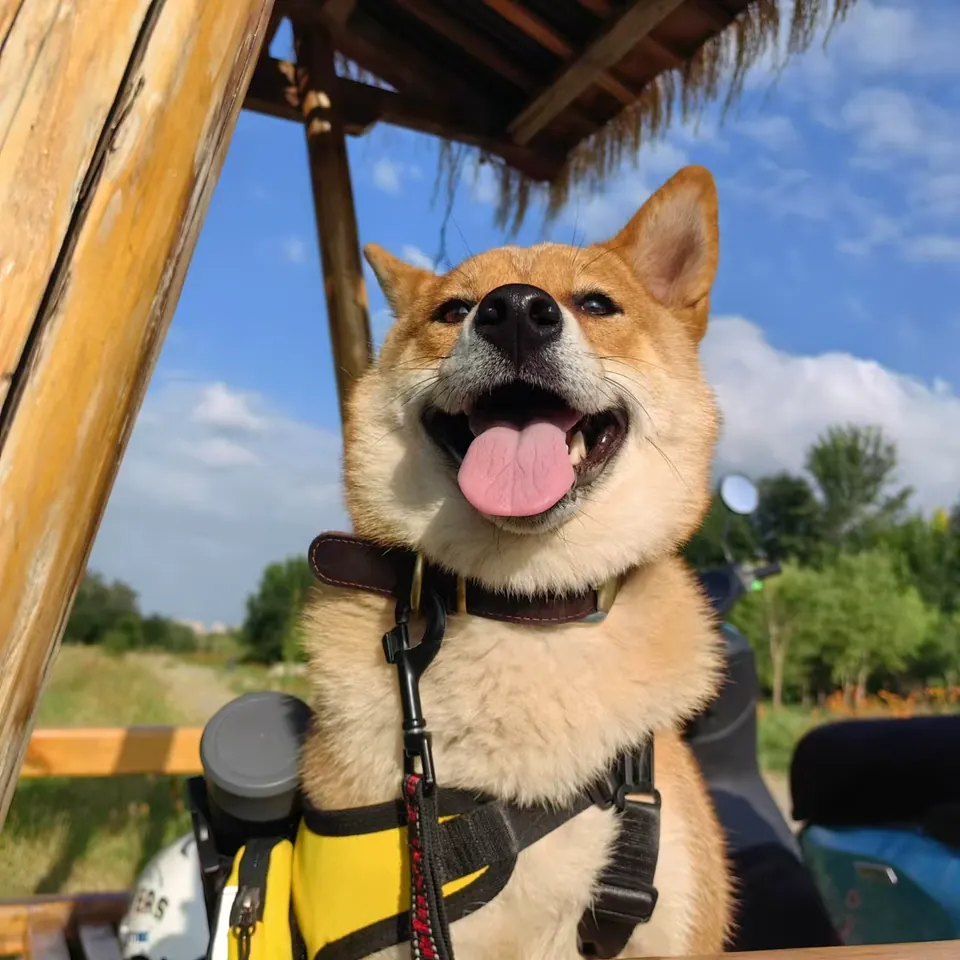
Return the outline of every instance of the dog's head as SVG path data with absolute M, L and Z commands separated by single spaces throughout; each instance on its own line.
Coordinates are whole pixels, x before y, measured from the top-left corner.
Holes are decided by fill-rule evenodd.
M 697 527 L 708 502 L 710 468 L 717 430 L 716 407 L 697 360 L 718 256 L 717 196 L 710 173 L 689 166 L 666 183 L 610 242 L 582 248 L 556 244 L 500 248 L 475 256 L 442 277 L 409 265 L 371 244 L 365 251 L 396 318 L 376 364 L 355 388 L 346 429 L 346 494 L 357 532 L 387 543 L 411 547 L 461 575 L 520 592 L 581 589 L 676 549 Z

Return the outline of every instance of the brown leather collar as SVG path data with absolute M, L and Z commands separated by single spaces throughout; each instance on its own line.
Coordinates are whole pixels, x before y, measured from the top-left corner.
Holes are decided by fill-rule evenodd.
M 320 582 L 330 586 L 361 590 L 396 599 L 410 599 L 412 608 L 417 609 L 421 589 L 435 589 L 449 613 L 462 613 L 507 622 L 535 625 L 556 625 L 582 621 L 595 622 L 603 619 L 611 607 L 620 581 L 610 581 L 600 587 L 579 594 L 524 597 L 494 591 L 472 580 L 464 580 L 423 560 L 413 550 L 385 547 L 370 540 L 344 533 L 328 532 L 318 535 L 309 548 L 309 562 L 314 574 Z

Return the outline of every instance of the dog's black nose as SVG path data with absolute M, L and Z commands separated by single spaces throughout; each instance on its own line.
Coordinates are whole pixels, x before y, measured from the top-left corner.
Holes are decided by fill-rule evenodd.
M 534 286 L 526 284 L 506 284 L 491 291 L 479 303 L 474 321 L 474 328 L 478 334 L 500 350 L 519 370 L 528 359 L 547 345 L 560 337 L 562 326 L 562 315 L 559 305 L 548 293 Z

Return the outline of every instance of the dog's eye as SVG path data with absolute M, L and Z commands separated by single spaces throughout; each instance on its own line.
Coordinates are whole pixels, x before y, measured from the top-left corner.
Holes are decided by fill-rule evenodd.
M 595 316 L 609 316 L 621 313 L 620 307 L 608 296 L 600 292 L 591 292 L 575 297 L 575 304 L 580 311 Z
M 471 304 L 463 300 L 453 299 L 442 304 L 434 311 L 433 320 L 437 322 L 454 324 L 462 322 L 469 313 L 472 308 Z

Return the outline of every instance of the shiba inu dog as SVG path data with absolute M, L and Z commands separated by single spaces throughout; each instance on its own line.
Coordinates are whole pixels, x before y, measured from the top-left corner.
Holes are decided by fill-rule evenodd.
M 345 431 L 345 492 L 356 533 L 381 545 L 415 551 L 440 568 L 504 597 L 563 596 L 617 583 L 617 597 L 601 621 L 547 626 L 451 614 L 442 648 L 420 683 L 439 784 L 524 804 L 564 805 L 630 744 L 654 736 L 656 784 L 662 800 L 656 907 L 649 922 L 637 926 L 622 955 L 633 958 L 721 952 L 729 924 L 730 892 L 722 836 L 695 764 L 678 733 L 681 722 L 709 702 L 720 674 L 720 645 L 707 603 L 677 551 L 698 526 L 706 509 L 719 416 L 698 360 L 718 258 L 717 196 L 711 174 L 688 166 L 659 188 L 613 239 L 593 246 L 507 246 L 477 255 L 443 276 L 412 267 L 372 244 L 365 251 L 396 318 L 375 365 L 354 388 Z M 379 638 L 394 624 L 394 602 L 383 596 L 325 585 L 308 611 L 306 629 L 316 721 L 301 762 L 306 795 L 317 808 L 338 811 L 397 798 L 402 747 L 396 674 L 385 662 Z M 451 924 L 457 960 L 570 960 L 578 955 L 577 930 L 618 832 L 613 812 L 593 806 L 522 851 L 502 892 Z M 408 944 L 380 952 L 402 956 Z

